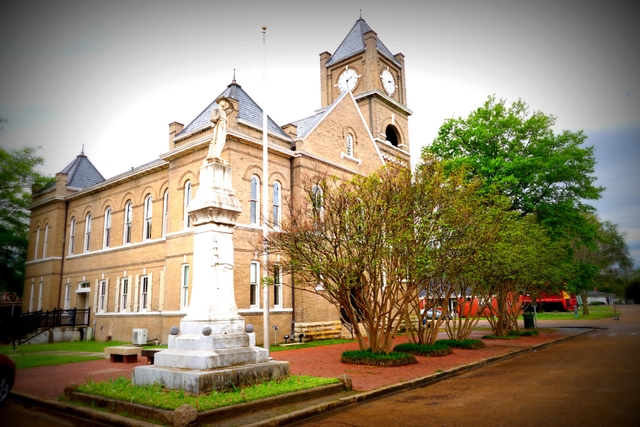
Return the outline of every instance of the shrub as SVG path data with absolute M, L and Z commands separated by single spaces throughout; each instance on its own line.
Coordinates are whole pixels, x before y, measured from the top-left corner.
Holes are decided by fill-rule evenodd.
M 476 339 L 454 340 L 456 339 L 444 339 L 436 341 L 436 345 L 440 343 L 449 346 L 453 348 L 465 349 L 470 350 L 481 349 L 486 347 L 485 343 L 482 340 Z
M 516 331 L 513 330 L 509 332 L 509 335 L 514 336 L 535 336 L 539 335 L 539 332 L 536 330 Z
M 439 357 L 448 355 L 453 353 L 453 349 L 449 346 L 445 344 L 440 344 L 436 343 L 432 345 L 424 344 L 418 344 L 404 343 L 398 345 L 394 347 L 394 351 L 408 353 L 421 356 L 434 357 Z
M 342 353 L 341 362 L 344 363 L 357 364 L 388 367 L 408 365 L 417 363 L 417 360 L 413 354 L 399 352 L 383 353 L 375 353 L 370 350 L 350 350 Z

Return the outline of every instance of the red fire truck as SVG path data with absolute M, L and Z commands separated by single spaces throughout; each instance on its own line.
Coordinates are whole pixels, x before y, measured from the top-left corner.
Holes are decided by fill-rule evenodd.
M 542 293 L 536 298 L 537 306 L 537 311 L 574 311 L 574 309 L 578 304 L 577 300 L 575 295 L 562 291 L 561 293 L 555 294 L 549 294 Z M 531 303 L 531 297 L 527 295 L 523 297 L 523 302 L 527 303 Z

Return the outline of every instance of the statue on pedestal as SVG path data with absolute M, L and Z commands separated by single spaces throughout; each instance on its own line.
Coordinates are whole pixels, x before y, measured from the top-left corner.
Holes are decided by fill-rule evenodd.
M 229 102 L 224 98 L 217 101 L 211 113 L 210 120 L 213 124 L 213 130 L 212 137 L 206 159 L 209 162 L 215 159 L 221 159 L 220 155 L 224 147 L 226 140 L 227 127 L 226 118 L 226 111 L 230 106 Z

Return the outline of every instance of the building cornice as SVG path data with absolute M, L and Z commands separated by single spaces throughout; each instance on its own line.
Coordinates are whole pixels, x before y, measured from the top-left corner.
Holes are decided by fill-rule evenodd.
M 413 111 L 408 108 L 392 98 L 377 89 L 373 89 L 365 92 L 359 93 L 353 97 L 358 101 L 371 97 L 378 97 L 390 105 L 394 107 L 408 115 L 412 115 Z

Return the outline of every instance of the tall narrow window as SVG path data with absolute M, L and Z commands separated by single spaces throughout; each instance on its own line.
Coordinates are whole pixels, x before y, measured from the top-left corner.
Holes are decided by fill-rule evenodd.
M 351 134 L 347 134 L 346 139 L 346 153 L 348 156 L 353 157 L 353 137 Z
M 64 309 L 66 310 L 70 309 L 71 286 L 71 283 L 67 283 L 65 286 L 65 290 Z
M 259 180 L 257 176 L 252 176 L 251 180 L 250 197 L 250 224 L 258 225 L 259 199 Z
M 189 264 L 182 264 L 181 285 L 181 309 L 185 309 L 188 308 L 189 302 Z
M 91 234 L 92 218 L 91 213 L 86 214 L 85 225 L 85 229 L 84 248 L 84 252 L 89 252 L 90 248 L 90 240 Z
M 276 180 L 273 187 L 273 226 L 277 228 L 280 226 L 281 220 L 281 187 L 280 183 Z
M 74 252 L 75 239 L 76 227 L 76 221 L 75 217 L 72 217 L 70 222 L 69 233 L 69 245 L 68 254 L 73 256 Z
M 259 307 L 259 263 L 252 261 L 250 265 L 250 307 Z
M 192 195 L 192 185 L 190 181 L 186 181 L 184 189 L 184 219 L 183 223 L 185 228 L 190 228 L 191 222 L 188 212 L 188 207 L 191 201 Z
M 112 222 L 111 213 L 111 209 L 110 207 L 106 209 L 104 217 L 104 230 L 103 243 L 103 247 L 106 248 L 110 247 L 111 227 L 111 220 Z
M 107 281 L 103 280 L 99 282 L 98 308 L 98 312 L 102 312 L 101 313 L 106 311 L 106 305 Z
M 39 225 L 36 229 L 35 249 L 34 254 L 34 259 L 38 259 L 39 244 L 40 236 L 40 228 Z
M 152 233 L 151 235 L 152 229 L 152 196 L 148 195 L 145 199 L 144 206 L 144 239 L 142 240 L 147 240 L 151 239 Z
M 273 289 L 274 293 L 273 300 L 274 307 L 282 308 L 282 274 L 280 265 L 275 265 L 274 268 L 273 285 Z
M 34 294 L 34 278 L 32 278 L 31 286 L 30 291 L 29 311 L 30 312 L 32 312 L 33 308 Z
M 323 221 L 324 211 L 324 207 L 323 192 L 322 188 L 318 185 L 314 185 L 312 189 L 311 195 L 311 199 L 313 211 L 314 218 L 319 221 Z
M 169 193 L 168 189 L 164 191 L 163 200 L 163 206 L 162 233 L 162 237 L 165 237 L 167 232 L 168 220 L 168 207 Z
M 45 227 L 44 238 L 42 256 L 44 258 L 46 258 L 47 254 L 48 241 L 49 225 L 50 224 L 46 224 Z
M 43 285 L 42 276 L 39 284 L 39 288 L 38 305 L 37 310 L 40 311 L 42 310 L 43 292 Z
M 131 243 L 132 223 L 132 202 L 128 201 L 125 206 L 124 215 L 124 226 L 123 243 L 126 244 Z
M 121 284 L 121 290 L 120 307 L 120 311 L 125 312 L 127 311 L 128 298 L 129 290 L 129 282 L 128 278 L 123 278 Z
M 150 285 L 149 280 L 149 276 L 142 276 L 140 284 L 140 302 L 139 311 L 148 311 L 149 297 L 149 287 Z

